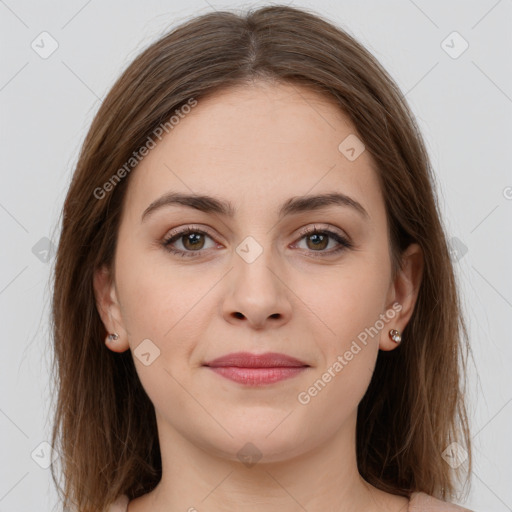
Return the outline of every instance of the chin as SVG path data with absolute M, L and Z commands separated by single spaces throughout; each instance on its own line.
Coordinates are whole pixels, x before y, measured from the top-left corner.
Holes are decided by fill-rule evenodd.
M 299 428 L 295 429 L 292 425 L 281 425 L 275 428 L 280 422 L 276 422 L 272 428 L 267 428 L 267 421 L 257 424 L 253 424 L 244 429 L 244 425 L 226 426 L 232 437 L 223 436 L 222 440 L 204 439 L 207 449 L 219 457 L 236 462 L 241 462 L 249 467 L 257 463 L 261 464 L 282 462 L 298 456 L 307 451 L 312 440 L 301 437 L 300 433 L 306 432 Z

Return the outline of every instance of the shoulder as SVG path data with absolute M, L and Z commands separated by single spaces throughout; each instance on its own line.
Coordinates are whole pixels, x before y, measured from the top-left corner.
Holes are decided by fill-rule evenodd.
M 114 503 L 113 502 L 107 512 L 126 512 L 128 506 L 129 500 L 128 496 L 123 494 L 118 497 Z
M 423 492 L 413 492 L 410 497 L 410 502 L 408 512 L 473 512 L 473 511 L 458 505 L 440 500 Z
M 474 512 L 466 508 L 447 502 L 442 501 L 427 494 L 422 492 L 413 492 L 410 497 L 408 512 Z M 109 508 L 108 512 L 126 512 L 130 498 L 123 494 L 117 498 L 115 502 Z

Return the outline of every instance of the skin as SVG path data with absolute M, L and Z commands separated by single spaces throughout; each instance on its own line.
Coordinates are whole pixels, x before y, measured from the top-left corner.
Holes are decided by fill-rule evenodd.
M 333 102 L 307 89 L 287 84 L 256 82 L 204 97 L 144 159 L 130 177 L 119 233 L 113 272 L 105 268 L 96 271 L 94 283 L 98 309 L 108 332 L 118 332 L 119 340 L 105 342 L 114 352 L 134 351 L 143 339 L 149 339 L 161 352 L 148 367 L 134 356 L 137 373 L 155 408 L 163 465 L 162 479 L 155 490 L 130 502 L 128 512 L 188 510 L 192 507 L 202 512 L 262 510 L 266 512 L 319 511 L 406 511 L 409 499 L 380 491 L 363 480 L 357 469 L 355 443 L 357 408 L 369 384 L 379 350 L 395 350 L 398 346 L 388 335 L 389 329 L 403 330 L 413 313 L 423 266 L 421 249 L 414 243 L 403 254 L 404 267 L 393 280 L 384 201 L 371 155 L 366 151 L 351 162 L 337 149 L 341 141 L 357 130 Z M 202 365 L 206 361 L 236 351 L 286 353 L 311 365 L 296 377 L 253 389 L 226 379 Z M 304 406 L 297 399 L 347 350 L 360 333 L 374 324 L 396 301 L 402 309 L 372 338 L 325 387 Z M 231 202 L 237 213 L 231 218 L 178 205 L 162 207 L 141 221 L 142 212 L 156 199 L 168 191 L 211 195 Z M 290 197 L 333 192 L 342 192 L 359 202 L 369 214 L 367 219 L 351 207 L 335 205 L 278 219 L 277 210 Z M 210 232 L 191 245 L 181 236 L 172 246 L 197 255 L 188 259 L 172 254 L 161 243 L 179 228 L 190 225 Z M 315 246 L 313 236 L 301 236 L 301 228 L 315 227 L 345 235 L 355 247 L 332 254 L 339 245 L 334 238 Z M 249 264 L 235 250 L 248 235 L 262 247 L 261 255 Z M 236 455 L 248 441 L 257 447 L 263 457 L 252 467 L 242 464 Z

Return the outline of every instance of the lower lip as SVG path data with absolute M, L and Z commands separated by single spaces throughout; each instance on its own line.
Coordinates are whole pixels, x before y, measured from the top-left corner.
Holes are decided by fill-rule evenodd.
M 294 377 L 307 368 L 308 367 L 281 367 L 263 368 L 219 367 L 208 367 L 212 370 L 223 377 L 242 384 L 256 386 L 270 384 Z

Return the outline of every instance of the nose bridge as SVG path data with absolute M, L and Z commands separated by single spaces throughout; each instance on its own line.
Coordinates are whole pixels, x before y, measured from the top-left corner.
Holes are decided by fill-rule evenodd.
M 279 294 L 280 290 L 279 280 L 276 271 L 280 266 L 275 257 L 275 249 L 272 245 L 272 241 L 271 237 L 268 233 L 259 235 L 247 235 L 238 245 L 235 250 L 236 256 L 234 259 L 235 271 L 234 273 L 238 282 L 236 286 L 247 286 L 246 295 L 250 295 L 259 290 L 261 294 L 265 297 L 267 301 Z
M 243 316 L 254 326 L 264 324 L 267 319 L 271 318 L 283 320 L 289 316 L 291 307 L 284 283 L 282 266 L 276 256 L 277 252 L 272 244 L 272 235 L 263 231 L 261 235 L 248 235 L 236 246 L 233 262 L 234 269 L 231 273 L 231 287 L 224 304 L 225 312 L 230 318 Z

